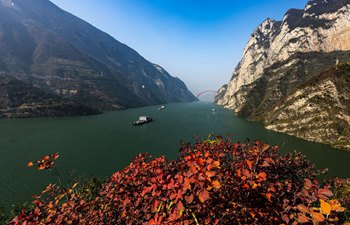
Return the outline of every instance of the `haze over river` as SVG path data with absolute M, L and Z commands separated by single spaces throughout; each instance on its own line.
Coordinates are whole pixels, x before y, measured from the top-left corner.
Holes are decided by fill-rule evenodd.
M 308 159 L 321 168 L 329 168 L 328 176 L 350 177 L 350 153 L 334 149 L 330 147 L 305 141 L 282 134 L 266 130 L 262 124 L 247 121 L 242 118 L 234 116 L 233 112 L 211 103 L 201 102 L 174 104 L 165 105 L 165 110 L 158 110 L 159 106 L 144 107 L 120 111 L 108 112 L 100 115 L 64 118 L 14 119 L 0 121 L 0 205 L 7 207 L 17 202 L 29 201 L 31 195 L 40 193 L 48 183 L 56 182 L 56 178 L 52 176 L 46 171 L 38 171 L 33 168 L 26 167 L 26 162 L 36 160 L 47 154 L 59 152 L 60 156 L 56 163 L 59 170 L 68 178 L 71 171 L 77 176 L 83 175 L 90 176 L 108 177 L 114 172 L 123 168 L 139 153 L 148 152 L 153 156 L 165 155 L 169 159 L 176 159 L 181 140 L 191 141 L 194 135 L 198 135 L 206 139 L 209 133 L 221 135 L 231 134 L 234 140 L 259 139 L 267 143 L 280 146 L 283 153 L 298 150 L 307 155 Z M 151 116 L 156 121 L 141 126 L 133 127 L 132 122 L 142 115 Z

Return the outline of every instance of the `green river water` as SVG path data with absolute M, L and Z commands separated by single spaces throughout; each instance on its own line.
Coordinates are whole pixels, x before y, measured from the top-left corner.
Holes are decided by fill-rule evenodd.
M 0 120 L 0 205 L 8 207 L 15 203 L 29 201 L 32 194 L 38 194 L 51 182 L 56 182 L 55 178 L 45 171 L 37 171 L 32 168 L 27 168 L 26 163 L 40 158 L 46 154 L 57 152 L 61 155 L 57 162 L 57 167 L 67 175 L 73 171 L 75 175 L 79 175 L 106 177 L 125 166 L 139 153 L 148 152 L 153 156 L 165 155 L 169 159 L 174 159 L 177 155 L 180 140 L 191 141 L 195 134 L 205 138 L 211 133 L 222 135 L 231 134 L 235 140 L 258 139 L 270 144 L 281 146 L 281 152 L 287 152 L 298 150 L 302 152 L 320 168 L 329 168 L 328 176 L 350 177 L 350 153 L 334 149 L 328 146 L 312 143 L 282 134 L 265 130 L 262 124 L 247 121 L 234 116 L 233 112 L 211 103 L 197 102 L 196 103 L 174 104 L 165 105 L 165 110 L 158 111 L 158 106 L 145 107 L 105 113 L 100 115 L 64 118 L 17 119 Z M 136 127 L 132 126 L 132 122 L 142 115 L 151 116 L 155 121 L 145 125 Z

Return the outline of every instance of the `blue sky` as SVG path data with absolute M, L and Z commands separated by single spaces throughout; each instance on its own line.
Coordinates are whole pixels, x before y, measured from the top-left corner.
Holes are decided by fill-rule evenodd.
M 265 18 L 273 18 L 277 20 L 281 20 L 286 11 L 291 8 L 304 8 L 307 0 L 173 0 L 50 0 L 61 8 L 83 19 L 134 49 L 147 59 L 164 67 L 171 75 L 176 76 L 183 80 L 191 91 L 195 94 L 207 89 L 217 90 L 221 85 L 228 82 L 235 67 L 241 58 L 243 49 L 250 35 Z

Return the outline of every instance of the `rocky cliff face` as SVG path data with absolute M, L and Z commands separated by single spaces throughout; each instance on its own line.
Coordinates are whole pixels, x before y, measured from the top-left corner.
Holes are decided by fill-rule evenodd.
M 314 0 L 308 2 L 304 10 L 292 9 L 287 12 L 281 22 L 270 19 L 264 21 L 251 36 L 245 48 L 243 57 L 239 64 L 236 68 L 231 79 L 228 84 L 223 86 L 216 97 L 215 102 L 233 110 L 239 115 L 258 121 L 266 122 L 266 113 L 282 100 L 294 93 L 301 85 L 319 75 L 324 69 L 329 68 L 338 63 L 350 61 L 350 0 Z
M 181 80 L 172 76 L 161 67 L 149 62 L 132 49 L 82 20 L 60 9 L 47 0 L 0 0 L 0 72 L 41 89 L 48 93 L 83 104 L 95 109 L 104 110 L 116 109 L 172 102 L 184 102 L 197 100 Z
M 342 148 L 350 150 L 350 62 L 324 71 L 298 88 L 284 99 L 270 109 L 268 113 L 265 113 L 265 120 L 266 128 L 272 130 L 289 134 L 308 140 L 328 144 L 338 148 Z

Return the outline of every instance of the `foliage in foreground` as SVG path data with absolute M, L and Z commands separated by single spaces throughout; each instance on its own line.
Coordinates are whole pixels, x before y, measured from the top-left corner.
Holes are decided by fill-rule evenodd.
M 148 154 L 140 154 L 124 170 L 116 172 L 109 180 L 98 187 L 99 191 L 93 193 L 86 190 L 77 183 L 69 188 L 62 188 L 51 183 L 33 202 L 33 210 L 23 211 L 12 220 L 11 224 L 148 224 L 152 225 L 163 224 L 304 224 L 346 224 L 347 218 L 346 206 L 350 204 L 349 193 L 350 181 L 337 179 L 324 185 L 320 185 L 315 179 L 317 174 L 312 164 L 307 161 L 304 156 L 296 152 L 284 155 L 280 154 L 277 147 L 272 147 L 259 141 L 240 143 L 235 143 L 219 137 L 212 140 L 198 141 L 193 145 L 185 144 L 181 147 L 178 159 L 173 161 L 168 161 L 163 157 L 152 159 Z M 38 168 L 50 169 L 52 158 L 46 156 L 47 161 L 38 161 Z

